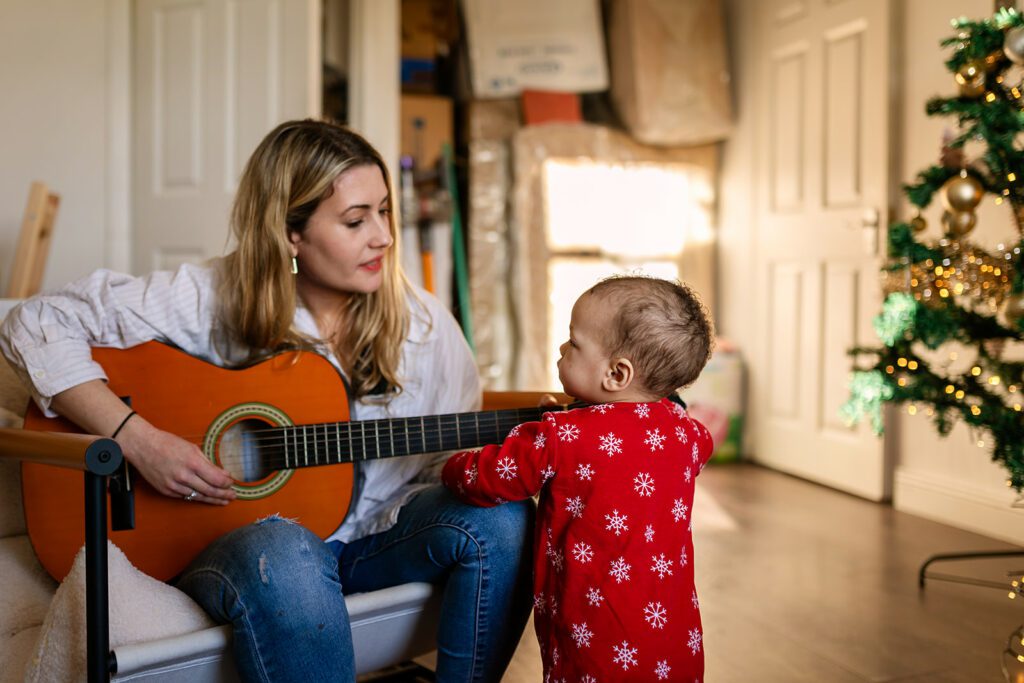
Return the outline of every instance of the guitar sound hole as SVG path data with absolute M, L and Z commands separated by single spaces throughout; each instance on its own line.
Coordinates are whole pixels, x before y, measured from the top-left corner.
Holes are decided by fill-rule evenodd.
M 221 438 L 218 449 L 219 464 L 238 482 L 252 482 L 262 480 L 281 467 L 280 463 L 274 463 L 271 459 L 274 448 L 261 448 L 265 442 L 269 446 L 273 445 L 272 439 L 266 431 L 275 426 L 261 420 L 250 418 L 238 421 L 226 430 Z

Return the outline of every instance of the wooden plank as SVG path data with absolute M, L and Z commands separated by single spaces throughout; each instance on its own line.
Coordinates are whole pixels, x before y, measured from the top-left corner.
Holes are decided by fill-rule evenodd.
M 44 183 L 36 181 L 31 185 L 6 295 L 7 298 L 24 298 L 39 293 L 60 199 L 59 195 L 51 193 Z

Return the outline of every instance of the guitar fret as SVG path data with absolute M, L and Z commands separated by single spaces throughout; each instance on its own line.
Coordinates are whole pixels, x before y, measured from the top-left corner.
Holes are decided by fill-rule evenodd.
M 362 453 L 362 458 L 365 462 L 367 456 L 366 439 L 365 441 L 366 433 L 366 424 L 367 423 L 363 422 L 360 429 L 361 433 Z
M 340 423 L 335 423 L 335 442 L 336 462 L 339 463 L 341 462 L 341 454 L 340 447 L 341 443 L 340 432 Z
M 379 433 L 378 429 L 379 421 L 375 419 L 374 423 L 374 437 L 375 455 L 376 459 L 380 457 L 380 445 Z
M 286 429 L 282 434 L 283 439 L 284 457 L 284 468 L 288 469 L 289 460 L 289 456 L 288 439 L 289 431 Z
M 420 415 L 420 432 L 422 447 L 422 452 L 427 452 L 427 449 L 425 437 L 425 428 L 424 417 Z
M 302 456 L 304 464 L 308 466 L 308 432 L 307 434 L 308 426 L 303 425 L 303 451 Z
M 404 419 L 403 422 L 405 437 L 405 450 L 409 450 L 411 446 L 409 435 L 409 419 Z

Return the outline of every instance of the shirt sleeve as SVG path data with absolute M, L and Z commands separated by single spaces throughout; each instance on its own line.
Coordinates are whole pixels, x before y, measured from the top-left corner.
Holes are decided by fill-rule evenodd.
M 431 336 L 429 355 L 425 355 L 426 349 L 416 355 L 414 362 L 429 366 L 421 369 L 424 376 L 418 390 L 426 394 L 421 397 L 421 405 L 428 409 L 418 414 L 440 414 L 473 412 L 481 410 L 482 388 L 474 357 L 459 326 L 450 312 L 432 294 L 420 292 L 421 299 L 426 306 L 430 316 Z M 435 483 L 439 481 L 442 469 L 451 451 L 433 454 L 418 477 L 417 481 Z
M 539 422 L 523 423 L 514 429 L 501 445 L 489 445 L 480 450 L 460 452 L 452 456 L 444 467 L 443 483 L 465 502 L 478 506 L 489 507 L 505 502 L 525 499 L 538 494 L 553 468 L 556 440 L 551 438 L 554 422 L 550 416 Z
M 54 417 L 50 404 L 53 396 L 69 388 L 94 379 L 107 379 L 103 369 L 92 359 L 91 346 L 129 348 L 147 341 L 159 340 L 174 344 L 186 352 L 202 357 L 207 356 L 210 348 L 212 275 L 209 268 L 185 266 L 173 272 L 157 272 L 141 278 L 105 270 L 100 270 L 51 294 L 34 297 L 24 302 L 10 312 L 0 328 L 0 350 L 26 385 L 45 414 Z

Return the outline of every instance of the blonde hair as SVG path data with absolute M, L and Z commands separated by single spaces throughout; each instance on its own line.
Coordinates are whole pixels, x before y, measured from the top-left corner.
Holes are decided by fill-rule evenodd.
M 364 164 L 380 167 L 393 206 L 396 201 L 388 170 L 381 156 L 364 138 L 347 128 L 328 122 L 308 119 L 282 123 L 269 133 L 251 155 L 241 176 L 231 215 L 231 228 L 238 248 L 225 258 L 220 285 L 223 318 L 234 336 L 259 355 L 287 349 L 312 349 L 319 343 L 294 329 L 297 290 L 291 268 L 290 232 L 302 232 L 319 203 L 333 192 L 333 182 L 347 170 Z M 397 211 L 390 211 L 390 226 L 394 245 L 385 252 L 383 285 L 371 294 L 352 293 L 340 317 L 348 326 L 332 336 L 334 354 L 347 366 L 350 386 L 356 398 L 367 395 L 383 382 L 387 393 L 402 391 L 398 375 L 402 344 L 408 334 L 410 314 L 406 297 L 411 290 L 399 263 Z
M 710 358 L 714 343 L 714 333 L 710 315 L 697 294 L 686 284 L 645 276 L 614 276 L 597 283 L 584 294 L 600 297 L 615 309 L 605 340 L 608 357 L 626 356 L 630 359 L 637 373 L 637 379 L 649 393 L 663 397 L 693 382 L 698 376 Z

